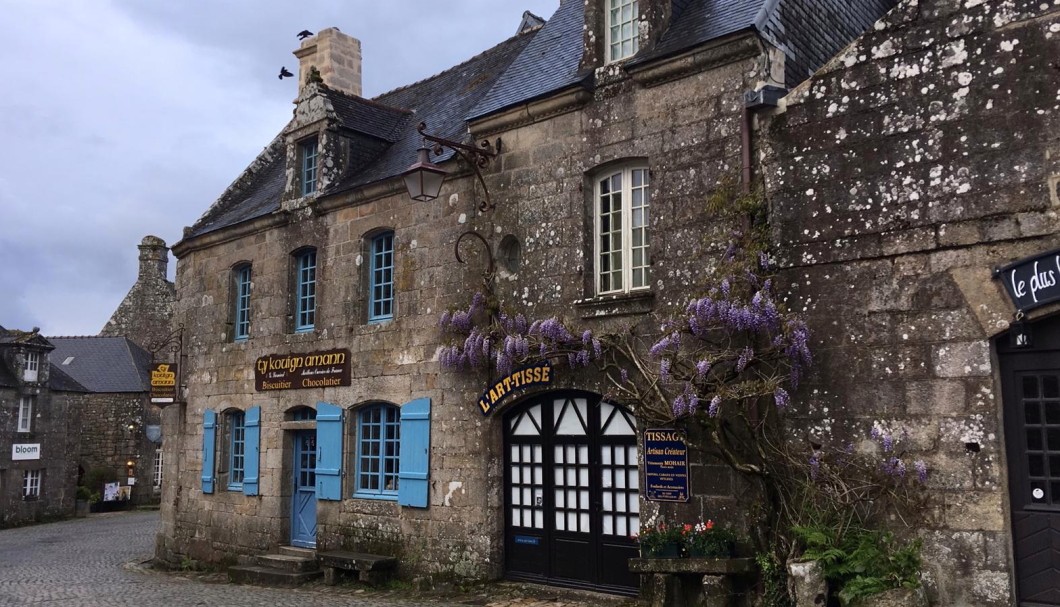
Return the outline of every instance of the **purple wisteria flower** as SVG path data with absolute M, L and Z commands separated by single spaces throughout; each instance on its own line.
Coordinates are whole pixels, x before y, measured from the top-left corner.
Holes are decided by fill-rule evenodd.
M 629 382 L 629 374 L 627 369 L 626 368 L 622 368 L 620 370 L 620 374 L 621 380 L 624 384 Z
M 709 372 L 711 368 L 711 363 L 706 360 L 700 360 L 696 365 L 696 370 L 697 378 L 703 379 Z
M 812 480 L 816 481 L 818 478 L 820 470 L 820 459 L 819 455 L 815 452 L 809 459 L 810 469 L 810 475 Z
M 735 368 L 737 372 L 741 372 L 745 370 L 747 366 L 752 359 L 754 355 L 753 349 L 749 347 L 745 347 L 738 359 Z
M 883 449 L 885 453 L 890 452 L 894 449 L 894 438 L 890 433 L 883 435 L 882 442 Z
M 660 378 L 664 381 L 669 381 L 670 379 L 671 363 L 670 359 L 665 359 L 665 358 L 660 361 L 659 370 L 660 368 Z
M 721 400 L 721 396 L 715 395 L 711 400 L 709 404 L 708 411 L 709 416 L 713 418 L 718 416 Z
M 774 396 L 776 407 L 781 410 L 786 409 L 790 404 L 790 397 L 787 391 L 779 387 L 774 390 Z
M 922 460 L 916 460 L 914 463 L 914 469 L 915 469 L 918 481 L 923 484 L 927 482 L 928 475 L 928 471 L 926 463 Z

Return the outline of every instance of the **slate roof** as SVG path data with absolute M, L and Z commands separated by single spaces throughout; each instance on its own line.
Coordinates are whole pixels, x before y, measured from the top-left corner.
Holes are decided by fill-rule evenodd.
M 89 390 L 76 381 L 54 364 L 50 364 L 48 387 L 54 391 L 79 392 L 89 392 Z
M 582 0 L 561 0 L 559 8 L 538 32 L 527 47 L 483 98 L 465 117 L 469 119 L 478 118 L 519 103 L 524 103 L 582 82 L 588 74 L 579 74 L 579 65 L 582 57 L 584 16 Z
M 389 107 L 380 103 L 324 88 L 325 95 L 331 102 L 343 125 L 347 128 L 390 142 L 395 142 L 405 134 L 403 129 L 409 122 L 412 112 L 405 109 Z
M 344 127 L 391 144 L 376 157 L 332 183 L 321 195 L 333 194 L 400 175 L 414 160 L 421 141 L 415 127 L 422 121 L 427 123 L 429 133 L 450 139 L 465 140 L 468 128 L 466 122 L 576 86 L 592 88 L 592 70 L 579 71 L 583 41 L 583 0 L 561 0 L 557 11 L 541 28 L 524 31 L 471 59 L 433 77 L 367 100 L 323 88 Z M 783 50 L 787 56 L 785 80 L 789 87 L 803 80 L 897 4 L 897 0 L 673 0 L 670 24 L 653 49 L 643 51 L 625 64 L 630 67 L 665 58 L 740 31 L 754 31 Z M 283 137 L 277 137 L 256 161 L 194 225 L 183 237 L 191 238 L 278 211 L 286 179 Z M 434 162 L 444 162 L 454 154 L 448 150 Z
M 357 174 L 349 175 L 332 186 L 325 194 L 341 191 L 393 177 L 405 171 L 416 159 L 416 151 L 422 143 L 416 128 L 421 121 L 427 123 L 430 134 L 462 142 L 467 138 L 466 116 L 522 52 L 545 28 L 517 35 L 457 66 L 430 78 L 376 97 L 374 101 L 385 106 L 411 110 L 410 119 L 403 127 L 400 138 L 373 163 Z M 453 151 L 447 149 L 442 156 L 432 156 L 432 162 L 440 163 L 452 157 Z
M 49 355 L 49 362 L 56 368 L 89 391 L 97 393 L 146 392 L 149 388 L 149 369 L 152 355 L 124 337 L 90 337 L 53 337 L 49 339 L 56 347 Z

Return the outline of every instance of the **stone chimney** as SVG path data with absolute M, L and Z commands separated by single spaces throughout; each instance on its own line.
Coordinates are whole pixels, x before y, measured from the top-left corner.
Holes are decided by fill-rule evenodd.
M 161 277 L 165 278 L 167 274 L 168 254 L 169 249 L 161 238 L 150 235 L 144 237 L 139 247 L 139 271 L 138 280 Z
M 305 86 L 307 77 L 312 66 L 317 69 L 323 81 L 329 88 L 357 96 L 362 95 L 361 44 L 359 40 L 343 33 L 337 28 L 327 28 L 302 41 L 299 49 L 293 53 L 299 60 L 299 96 Z

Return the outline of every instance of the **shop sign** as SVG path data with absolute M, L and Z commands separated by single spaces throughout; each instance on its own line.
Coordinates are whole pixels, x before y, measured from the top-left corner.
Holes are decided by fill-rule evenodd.
M 517 390 L 530 386 L 547 385 L 552 382 L 551 367 L 549 362 L 546 361 L 529 366 L 520 368 L 501 378 L 485 391 L 479 399 L 478 404 L 483 415 L 487 416 L 506 398 L 511 395 Z
M 1014 303 L 1017 310 L 1025 312 L 1060 299 L 1060 249 L 1023 259 L 995 270 L 995 278 L 1001 281 L 1006 291 Z
M 151 402 L 157 404 L 171 404 L 175 402 L 176 398 L 176 366 L 171 363 L 157 363 L 151 367 L 150 374 L 150 392 Z
M 645 429 L 643 444 L 644 448 L 645 496 L 649 501 L 668 502 L 689 502 L 688 450 L 685 432 L 673 429 L 657 429 Z
M 12 444 L 12 454 L 11 458 L 13 461 L 28 460 L 39 460 L 41 456 L 41 446 L 38 442 L 37 444 Z
M 255 367 L 255 387 L 258 392 L 267 391 L 332 387 L 351 385 L 351 352 L 347 349 L 332 350 L 297 354 L 271 355 L 258 358 Z

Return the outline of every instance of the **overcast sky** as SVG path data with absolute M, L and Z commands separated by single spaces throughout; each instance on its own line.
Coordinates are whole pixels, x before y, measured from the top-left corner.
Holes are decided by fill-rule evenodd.
M 0 325 L 10 329 L 40 327 L 45 335 L 96 335 L 136 280 L 138 243 L 150 233 L 172 245 L 287 123 L 297 91 L 296 78 L 277 80 L 281 65 L 297 74 L 297 32 L 334 26 L 362 41 L 364 94 L 369 98 L 445 70 L 514 35 L 525 9 L 548 19 L 560 0 L 290 0 L 0 0 L 0 241 Z

